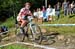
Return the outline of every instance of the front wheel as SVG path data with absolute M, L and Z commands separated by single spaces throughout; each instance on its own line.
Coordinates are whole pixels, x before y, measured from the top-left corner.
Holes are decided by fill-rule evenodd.
M 31 26 L 31 30 L 30 28 L 32 35 L 33 40 L 34 38 L 34 42 L 36 42 L 40 44 L 42 41 L 42 34 L 41 30 L 39 26 L 35 24 L 32 24 Z

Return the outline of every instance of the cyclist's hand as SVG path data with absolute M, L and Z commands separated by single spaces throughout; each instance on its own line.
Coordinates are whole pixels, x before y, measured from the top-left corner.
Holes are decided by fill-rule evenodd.
M 33 17 L 32 16 L 28 16 L 28 20 L 31 20 L 29 21 L 33 20 Z

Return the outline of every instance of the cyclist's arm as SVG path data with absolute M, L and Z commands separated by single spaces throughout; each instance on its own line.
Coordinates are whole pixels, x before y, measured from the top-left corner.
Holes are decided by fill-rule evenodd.
M 32 12 L 30 10 L 29 12 L 29 16 L 33 16 Z
M 25 8 L 22 8 L 19 13 L 18 16 L 22 16 L 24 9 Z
M 29 14 L 28 19 L 33 19 L 33 15 L 31 11 L 29 11 Z

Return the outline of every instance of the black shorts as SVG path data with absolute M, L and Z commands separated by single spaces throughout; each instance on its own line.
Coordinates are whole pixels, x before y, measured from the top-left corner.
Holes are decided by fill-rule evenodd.
M 24 20 L 28 20 L 27 16 L 22 16 L 23 21 Z

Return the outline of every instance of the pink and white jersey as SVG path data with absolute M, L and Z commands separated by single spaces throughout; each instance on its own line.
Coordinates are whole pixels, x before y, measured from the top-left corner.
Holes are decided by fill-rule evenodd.
M 31 16 L 32 15 L 30 10 L 25 8 L 22 8 L 19 13 L 17 17 L 18 22 L 19 21 L 23 18 L 22 17 L 27 15 Z
M 30 13 L 31 13 L 29 9 L 22 8 L 20 11 L 19 16 L 23 16 L 30 15 Z

